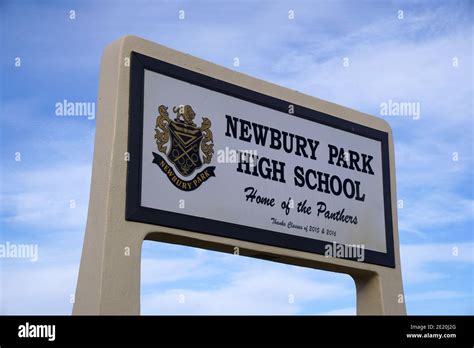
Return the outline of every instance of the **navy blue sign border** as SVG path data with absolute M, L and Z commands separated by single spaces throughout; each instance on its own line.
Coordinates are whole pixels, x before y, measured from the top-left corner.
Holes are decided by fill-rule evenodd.
M 341 130 L 379 141 L 381 145 L 386 244 L 386 253 L 365 249 L 364 262 L 394 268 L 395 266 L 393 236 L 393 223 L 391 197 L 388 133 L 333 116 L 251 90 L 205 75 L 135 52 L 131 52 L 130 77 L 128 150 L 130 157 L 127 168 L 126 193 L 126 207 L 125 216 L 126 220 L 175 228 L 229 238 L 323 255 L 329 242 L 302 237 L 246 226 L 145 207 L 141 206 L 142 157 L 143 132 L 144 72 L 148 70 L 256 104 L 288 114 L 289 104 L 294 106 L 294 114 L 289 117 L 298 117 Z M 355 262 L 354 258 L 346 258 Z

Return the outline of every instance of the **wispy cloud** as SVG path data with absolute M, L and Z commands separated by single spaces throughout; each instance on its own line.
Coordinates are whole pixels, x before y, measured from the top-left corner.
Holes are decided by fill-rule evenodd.
M 406 296 L 406 300 L 410 302 L 420 301 L 445 300 L 450 300 L 464 298 L 473 296 L 473 294 L 465 293 L 457 291 L 429 291 L 425 292 L 419 293 L 414 293 Z
M 91 171 L 91 165 L 64 164 L 60 166 L 35 170 L 15 170 L 5 178 L 9 184 L 9 188 L 4 189 L 8 192 L 2 192 L 1 198 L 3 203 L 2 219 L 4 223 L 27 227 L 44 228 L 51 230 L 79 228 L 85 226 L 87 210 Z
M 472 271 L 472 263 L 474 263 L 474 243 L 454 243 L 449 243 L 409 245 L 401 245 L 401 251 L 402 269 L 404 281 L 410 283 L 425 283 L 447 278 L 452 277 L 451 273 L 445 269 L 439 268 L 443 264 L 466 264 L 466 268 Z M 465 279 L 467 286 L 471 280 L 471 283 L 473 274 L 468 272 Z
M 346 307 L 348 308 L 343 308 L 337 309 L 322 313 L 319 314 L 322 315 L 356 315 L 356 307 Z
M 41 261 L 34 263 L 17 262 L 9 267 L 3 266 L 1 275 L 2 281 L 2 286 L 0 286 L 0 315 L 13 314 L 17 315 L 22 314 L 27 315 L 36 314 L 53 315 L 64 314 L 69 315 L 72 311 L 72 303 L 78 271 L 77 262 L 65 263 L 47 263 L 46 265 Z
M 145 294 L 142 300 L 142 306 L 144 314 L 274 314 L 293 314 L 302 313 L 303 308 L 313 301 L 317 302 L 323 299 L 331 298 L 331 302 L 353 295 L 353 290 L 338 282 L 319 282 L 308 278 L 307 274 L 303 274 L 289 270 L 273 270 L 269 267 L 257 267 L 248 268 L 233 275 L 227 284 L 199 290 L 192 287 L 192 281 L 188 282 L 191 286 L 186 288 L 175 288 L 152 294 Z

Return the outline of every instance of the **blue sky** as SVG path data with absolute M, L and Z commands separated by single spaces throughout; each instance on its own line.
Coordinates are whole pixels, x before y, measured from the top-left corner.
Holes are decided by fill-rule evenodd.
M 38 244 L 39 260 L 0 258 L 0 314 L 71 314 L 70 296 L 75 290 L 87 212 L 95 129 L 95 121 L 82 117 L 57 117 L 54 104 L 61 101 L 96 102 L 100 56 L 105 45 L 124 35 L 133 34 L 247 74 L 386 119 L 392 126 L 395 140 L 398 199 L 404 201 L 399 210 L 402 268 L 408 314 L 474 314 L 473 167 L 473 1 L 228 1 L 179 2 L 175 1 L 0 1 L 1 127 L 0 242 Z M 355 286 L 348 276 L 159 243 L 145 242 L 142 260 L 142 313 L 152 314 L 353 314 L 355 310 Z M 388 101 L 420 103 L 420 118 L 380 115 L 380 104 Z M 179 10 L 185 10 L 185 20 L 179 20 Z M 235 56 L 239 58 L 240 66 L 233 66 Z M 21 66 L 15 66 L 15 58 L 21 58 Z M 290 10 L 294 10 L 294 19 L 287 18 Z M 70 19 L 70 10 L 75 11 L 75 19 Z M 349 66 L 343 66 L 344 58 L 348 58 Z M 22 161 L 14 160 L 18 152 Z

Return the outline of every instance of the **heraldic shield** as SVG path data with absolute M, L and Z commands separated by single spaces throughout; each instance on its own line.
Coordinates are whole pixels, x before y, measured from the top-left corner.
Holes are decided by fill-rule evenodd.
M 208 166 L 189 180 L 185 180 L 177 176 L 172 167 L 176 168 L 177 172 L 184 177 L 188 177 L 199 168 L 210 163 L 214 152 L 213 135 L 211 129 L 211 121 L 206 117 L 202 117 L 202 122 L 199 127 L 194 121 L 196 114 L 190 105 L 182 105 L 178 107 L 173 107 L 173 111 L 176 115 L 175 119 L 169 118 L 168 109 L 165 105 L 160 105 L 158 109 L 159 113 L 156 119 L 155 132 L 155 138 L 158 150 L 160 152 L 166 156 L 167 160 L 163 159 L 159 154 L 153 153 L 154 158 L 153 163 L 157 164 L 175 186 L 182 190 L 189 191 L 193 190 L 197 188 L 210 177 L 215 176 L 214 172 L 215 166 Z
M 203 134 L 200 129 L 192 125 L 188 125 L 181 121 L 171 121 L 169 125 L 170 136 L 171 140 L 170 147 L 167 157 L 175 166 L 179 173 L 184 176 L 188 176 L 203 165 L 200 155 L 200 150 Z

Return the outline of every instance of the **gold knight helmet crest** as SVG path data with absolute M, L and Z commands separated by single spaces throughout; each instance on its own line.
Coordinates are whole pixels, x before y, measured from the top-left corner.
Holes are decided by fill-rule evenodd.
M 188 177 L 197 169 L 206 164 L 210 163 L 214 152 L 213 135 L 211 129 L 211 122 L 207 117 L 203 117 L 201 126 L 199 128 L 194 121 L 196 114 L 190 105 L 182 105 L 173 107 L 173 111 L 177 116 L 173 119 L 169 118 L 168 107 L 164 105 L 160 105 L 158 109 L 159 113 L 156 119 L 155 132 L 155 138 L 159 153 L 163 153 L 181 175 Z

